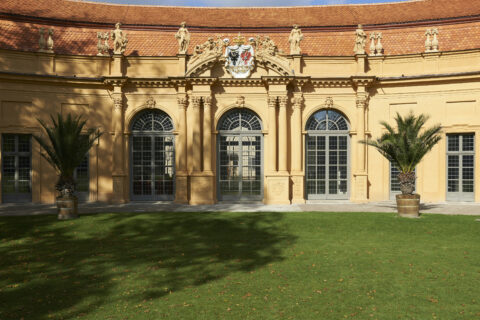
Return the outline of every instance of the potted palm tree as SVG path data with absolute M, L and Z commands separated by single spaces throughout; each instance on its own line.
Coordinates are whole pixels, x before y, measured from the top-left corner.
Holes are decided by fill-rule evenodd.
M 375 147 L 380 153 L 399 169 L 398 179 L 400 184 L 401 194 L 396 195 L 397 209 L 399 216 L 406 217 L 419 217 L 420 194 L 414 194 L 415 186 L 415 168 L 425 155 L 438 143 L 441 138 L 440 133 L 442 127 L 438 124 L 430 128 L 424 129 L 423 127 L 429 117 L 423 114 L 416 116 L 411 111 L 407 116 L 403 117 L 397 112 L 395 119 L 397 128 L 394 128 L 384 121 L 379 122 L 387 131 L 375 140 L 360 141 L 360 143 Z
M 73 116 L 69 114 L 64 118 L 60 113 L 55 117 L 51 116 L 52 125 L 50 126 L 40 119 L 37 120 L 45 131 L 46 137 L 34 135 L 35 140 L 39 143 L 44 152 L 40 154 L 55 168 L 58 173 L 59 177 L 55 187 L 59 194 L 57 198 L 58 219 L 72 219 L 78 217 L 77 212 L 77 198 L 75 195 L 75 188 L 74 171 L 81 163 L 87 153 L 102 133 L 97 129 L 92 128 L 84 130 L 86 122 L 81 116 Z

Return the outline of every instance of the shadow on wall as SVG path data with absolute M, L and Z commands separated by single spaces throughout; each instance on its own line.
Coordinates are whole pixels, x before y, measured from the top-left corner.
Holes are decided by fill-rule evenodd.
M 91 313 L 104 304 L 127 305 L 132 308 L 146 299 L 157 299 L 174 292 L 191 289 L 225 277 L 236 272 L 248 272 L 273 262 L 283 260 L 283 251 L 295 243 L 296 237 L 290 234 L 284 222 L 282 213 L 200 213 L 168 213 L 134 214 L 125 213 L 85 216 L 75 221 L 60 223 L 50 216 L 15 218 L 5 218 L 0 221 L 2 233 L 0 251 L 0 304 L 0 319 L 36 318 L 41 320 L 52 314 L 61 318 L 70 318 Z

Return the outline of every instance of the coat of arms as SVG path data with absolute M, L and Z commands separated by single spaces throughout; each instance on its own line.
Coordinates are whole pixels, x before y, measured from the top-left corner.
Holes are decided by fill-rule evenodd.
M 254 67 L 254 49 L 252 45 L 245 45 L 245 39 L 239 35 L 235 38 L 233 40 L 234 45 L 226 47 L 225 56 L 226 60 L 225 67 L 230 74 L 235 78 L 247 78 L 250 74 Z M 226 39 L 227 43 L 229 41 Z

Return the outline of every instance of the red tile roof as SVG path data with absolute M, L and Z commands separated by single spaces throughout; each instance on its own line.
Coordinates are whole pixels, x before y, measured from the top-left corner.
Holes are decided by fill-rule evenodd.
M 425 30 L 435 25 L 439 31 L 440 51 L 447 51 L 480 48 L 480 0 L 422 0 L 380 5 L 356 5 L 274 8 L 196 8 L 107 5 L 65 0 L 1 0 L 0 5 L 0 48 L 24 51 L 38 51 L 39 27 L 54 27 L 54 51 L 59 54 L 97 55 L 97 31 L 105 32 L 114 29 L 114 22 L 128 23 L 122 27 L 128 35 L 127 56 L 174 56 L 179 50 L 174 36 L 180 21 L 185 20 L 192 37 L 189 48 L 189 54 L 196 44 L 205 42 L 209 36 L 219 35 L 232 38 L 239 32 L 248 37 L 261 34 L 269 35 L 282 50 L 289 53 L 288 38 L 292 23 L 301 23 L 304 39 L 301 43 L 302 53 L 313 56 L 352 56 L 353 52 L 355 23 L 360 22 L 366 24 L 366 32 L 382 32 L 385 55 L 407 54 L 424 52 Z M 438 19 L 427 23 L 399 24 L 394 23 L 425 19 Z M 470 20 L 452 22 L 449 18 L 471 16 Z M 234 30 L 221 27 L 246 26 Z M 246 27 L 269 27 L 252 29 Z M 148 27 L 133 24 L 153 25 Z M 320 27 L 328 25 L 338 27 Z
M 379 4 L 314 6 L 306 7 L 245 8 L 221 8 L 144 6 L 104 4 L 83 1 L 61 0 L 1 0 L 0 5 L 0 12 L 9 14 L 75 21 L 84 21 L 102 23 L 114 23 L 119 21 L 125 24 L 140 25 L 165 25 L 178 26 L 182 20 L 191 26 L 217 27 L 221 26 L 230 27 L 281 27 L 290 26 L 296 23 L 302 26 L 336 26 L 355 25 L 359 23 L 368 24 L 378 24 L 451 18 L 476 15 L 480 15 L 480 0 L 418 0 Z

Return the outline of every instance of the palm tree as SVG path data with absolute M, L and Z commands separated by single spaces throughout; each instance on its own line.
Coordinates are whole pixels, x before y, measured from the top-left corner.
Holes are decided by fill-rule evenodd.
M 35 140 L 37 141 L 45 152 L 41 154 L 56 170 L 59 174 L 59 178 L 55 188 L 61 193 L 62 197 L 72 197 L 75 190 L 74 170 L 79 166 L 87 153 L 96 141 L 102 134 L 98 129 L 91 128 L 84 131 L 86 120 L 82 120 L 82 116 L 73 116 L 69 114 L 64 118 L 59 112 L 56 118 L 51 114 L 52 126 L 48 126 L 43 120 L 36 119 L 44 129 L 47 135 L 46 138 L 34 135 Z
M 385 121 L 379 122 L 387 131 L 375 140 L 359 141 L 361 143 L 375 147 L 378 151 L 394 165 L 398 168 L 400 172 L 398 176 L 401 191 L 403 195 L 412 195 L 415 188 L 415 168 L 425 155 L 438 143 L 441 138 L 440 133 L 442 127 L 438 124 L 430 128 L 422 130 L 424 125 L 429 117 L 423 114 L 416 116 L 411 111 L 407 116 L 403 117 L 397 112 L 395 119 L 397 126 L 396 130 Z

